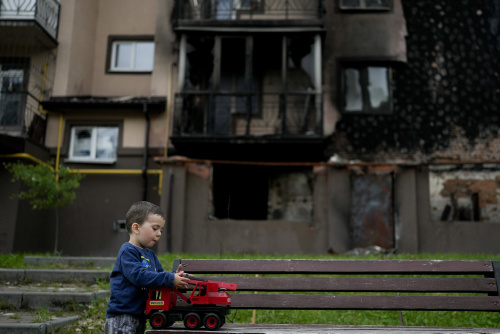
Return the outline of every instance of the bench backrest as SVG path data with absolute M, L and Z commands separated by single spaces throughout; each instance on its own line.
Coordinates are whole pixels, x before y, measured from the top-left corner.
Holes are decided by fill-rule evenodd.
M 179 259 L 174 262 L 174 268 L 181 264 L 184 271 L 190 274 L 207 277 L 213 280 L 238 284 L 238 291 L 231 293 L 233 309 L 342 309 L 375 310 L 453 310 L 476 311 L 500 311 L 499 287 L 500 283 L 500 262 L 476 260 L 470 261 L 448 260 L 444 261 L 432 260 L 268 260 L 211 260 Z

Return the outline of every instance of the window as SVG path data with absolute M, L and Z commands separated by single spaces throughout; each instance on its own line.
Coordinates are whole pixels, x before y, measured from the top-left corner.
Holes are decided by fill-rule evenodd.
M 390 0 L 340 0 L 340 8 L 344 10 L 390 10 Z
M 74 126 L 71 130 L 71 134 L 69 156 L 69 161 L 86 162 L 111 163 L 116 162 L 116 152 L 118 141 L 118 127 L 106 126 L 101 127 L 87 126 Z
M 341 85 L 342 93 L 342 110 L 346 113 L 364 113 L 379 114 L 391 112 L 391 106 L 390 69 L 384 66 L 368 66 L 352 65 L 343 66 L 342 71 Z
M 233 20 L 237 18 L 237 10 L 255 10 L 259 9 L 260 5 L 260 0 L 218 0 L 216 3 L 216 18 L 219 20 Z
M 6 126 L 16 125 L 20 125 L 22 121 L 22 112 L 24 108 L 25 100 L 25 70 L 27 62 L 23 59 L 18 59 L 17 62 L 13 63 L 0 62 L 0 125 Z
M 109 64 L 109 71 L 114 72 L 150 72 L 153 70 L 154 52 L 154 42 L 150 40 L 139 41 L 129 40 L 113 40 L 111 43 L 111 54 Z

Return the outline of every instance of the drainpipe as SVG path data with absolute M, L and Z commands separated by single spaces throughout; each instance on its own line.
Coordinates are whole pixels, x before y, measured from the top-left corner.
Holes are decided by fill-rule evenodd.
M 145 117 L 146 122 L 145 137 L 145 143 L 143 161 L 142 175 L 143 183 L 143 200 L 146 201 L 147 199 L 147 180 L 148 158 L 149 137 L 150 125 L 150 118 L 148 112 L 147 104 L 146 101 L 143 105 L 143 113 Z

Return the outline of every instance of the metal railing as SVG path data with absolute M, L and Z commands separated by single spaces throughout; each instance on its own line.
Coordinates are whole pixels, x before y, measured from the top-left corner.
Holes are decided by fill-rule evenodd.
M 178 18 L 181 20 L 264 20 L 317 19 L 322 18 L 324 11 L 323 0 L 178 0 Z
M 38 99 L 27 92 L 12 92 L 2 89 L 0 103 L 0 133 L 8 134 L 13 136 L 29 138 L 38 143 L 43 143 L 45 136 L 46 115 L 40 112 Z
M 323 122 L 323 99 L 322 94 L 309 92 L 277 93 L 271 94 L 207 92 L 185 92 L 177 93 L 175 99 L 174 134 L 180 136 L 322 136 Z
M 45 29 L 52 38 L 57 39 L 60 5 L 57 0 L 0 0 L 0 20 L 34 20 L 40 24 L 43 29 Z

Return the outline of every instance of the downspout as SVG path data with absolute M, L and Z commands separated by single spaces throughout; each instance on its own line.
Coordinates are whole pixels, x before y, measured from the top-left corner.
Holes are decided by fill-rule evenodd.
M 145 117 L 146 122 L 145 137 L 145 144 L 143 158 L 142 178 L 143 180 L 143 194 L 142 196 L 144 201 L 148 200 L 147 199 L 147 181 L 148 159 L 148 151 L 149 143 L 150 121 L 150 117 L 149 117 L 147 104 L 146 101 L 143 105 L 143 113 Z

